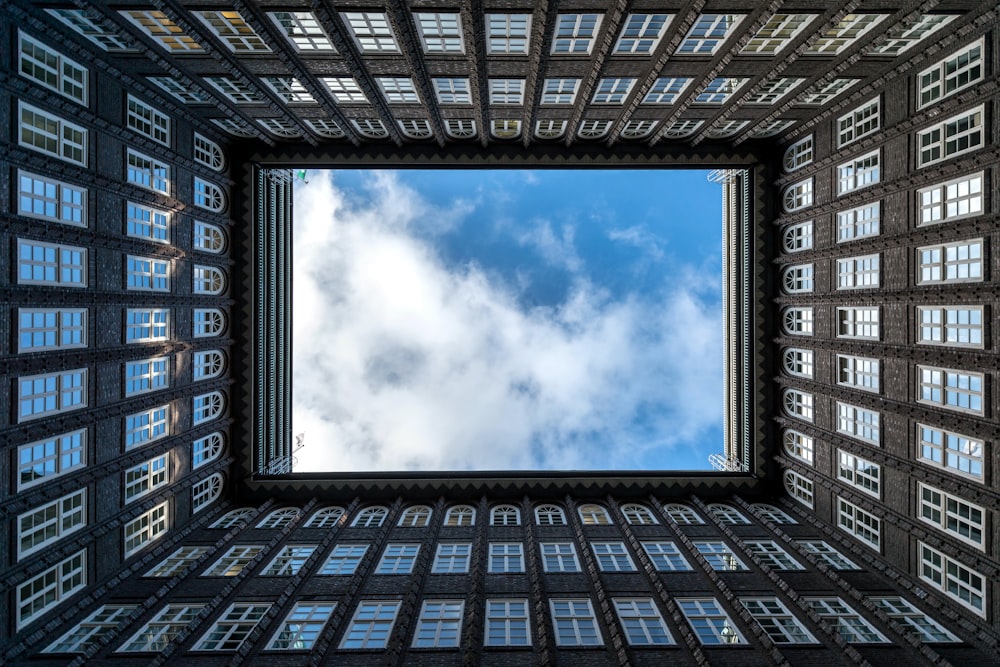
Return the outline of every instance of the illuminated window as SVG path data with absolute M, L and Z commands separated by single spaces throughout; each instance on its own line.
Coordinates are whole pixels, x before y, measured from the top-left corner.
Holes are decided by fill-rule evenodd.
M 200 52 L 204 49 L 191 37 L 183 33 L 182 29 L 163 12 L 159 11 L 146 11 L 135 10 L 118 12 L 131 22 L 162 48 L 171 53 Z
M 238 12 L 229 10 L 227 11 L 205 11 L 193 12 L 230 50 L 238 54 L 255 53 L 267 53 L 271 51 L 267 44 L 254 30 Z

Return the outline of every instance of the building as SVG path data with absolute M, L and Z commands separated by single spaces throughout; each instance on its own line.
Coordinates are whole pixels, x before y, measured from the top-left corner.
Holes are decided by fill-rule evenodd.
M 991 0 L 814 2 L 511 2 L 257 2 L 11 0 L 0 9 L 0 236 L 0 341 L 3 546 L 0 660 L 6 664 L 663 664 L 935 664 L 992 665 L 1000 651 L 997 518 L 998 360 L 998 9 Z M 291 167 L 417 164 L 431 165 L 700 166 L 729 170 L 726 184 L 729 472 L 310 475 L 289 473 L 288 259 Z

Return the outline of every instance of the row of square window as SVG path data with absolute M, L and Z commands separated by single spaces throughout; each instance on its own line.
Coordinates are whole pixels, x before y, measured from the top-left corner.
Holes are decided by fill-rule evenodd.
M 409 644 L 414 648 L 460 648 L 465 619 L 483 619 L 483 644 L 487 647 L 532 647 L 532 628 L 537 622 L 528 598 L 486 598 L 481 614 L 467 613 L 465 600 L 424 599 L 416 618 Z M 270 603 L 236 601 L 226 608 L 194 643 L 191 651 L 237 651 L 254 635 L 272 607 Z M 297 601 L 267 640 L 264 651 L 313 650 L 338 604 L 334 601 L 306 600 Z M 339 649 L 386 649 L 403 605 L 396 599 L 360 600 L 337 643 Z M 604 640 L 592 601 L 586 597 L 548 599 L 550 629 L 557 647 L 603 647 Z M 626 640 L 632 647 L 663 647 L 677 645 L 653 597 L 611 597 L 611 602 Z M 700 644 L 707 646 L 748 645 L 745 636 L 715 597 L 686 597 L 672 599 Z M 117 653 L 162 652 L 196 621 L 206 607 L 201 603 L 168 603 L 154 617 L 116 649 Z M 138 615 L 137 605 L 104 605 L 42 651 L 46 653 L 78 653 L 94 649 L 112 638 L 118 625 Z M 817 639 L 777 596 L 753 597 L 739 597 L 739 603 L 775 644 L 818 644 Z M 803 606 L 831 625 L 842 639 L 849 643 L 885 643 L 889 641 L 870 621 L 839 597 L 804 597 Z M 875 607 L 929 643 L 959 642 L 958 638 L 907 600 L 897 596 L 868 598 Z
M 984 348 L 984 323 L 988 318 L 988 307 L 979 305 L 917 305 L 915 313 L 915 344 L 956 347 Z M 881 306 L 863 306 L 859 307 L 836 307 L 835 334 L 837 338 L 877 341 L 881 340 Z M 812 336 L 814 332 L 814 310 L 812 306 L 787 308 L 782 311 L 782 333 L 794 336 Z M 800 370 L 791 373 L 812 377 L 811 360 Z M 797 364 L 798 360 L 786 359 L 786 369 L 790 369 L 792 361 Z

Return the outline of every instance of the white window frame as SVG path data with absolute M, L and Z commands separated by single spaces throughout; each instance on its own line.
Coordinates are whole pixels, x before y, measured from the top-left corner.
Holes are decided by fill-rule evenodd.
M 195 651 L 237 651 L 250 636 L 265 617 L 272 605 L 268 603 L 248 603 L 234 602 L 211 625 L 191 649 Z
M 437 99 L 439 104 L 456 105 L 468 105 L 472 104 L 472 98 L 469 78 L 457 77 L 449 78 L 433 78 L 432 81 Z
M 916 248 L 917 267 L 916 285 L 979 282 L 984 281 L 985 259 L 985 243 L 983 238 L 972 239 Z
M 209 506 L 221 496 L 223 485 L 224 487 L 224 475 L 221 473 L 215 473 L 193 484 L 191 491 L 191 498 L 192 514 L 197 513 Z
M 880 232 L 881 210 L 880 200 L 837 213 L 837 243 L 878 236 Z
M 333 601 L 321 601 L 311 600 L 297 602 L 282 621 L 265 648 L 266 651 L 289 650 L 312 650 L 338 603 Z
M 837 307 L 836 312 L 837 319 L 836 324 L 837 328 L 836 332 L 837 338 L 847 338 L 861 340 L 880 340 L 880 306 L 867 306 L 865 307 Z
M 590 55 L 594 42 L 602 27 L 604 15 L 600 13 L 582 13 L 580 14 L 558 14 L 555 28 L 551 43 L 551 55 Z
M 281 98 L 285 104 L 293 104 L 304 103 L 315 104 L 316 100 L 302 82 L 298 79 L 294 77 L 280 76 L 265 76 L 260 78 L 266 86 Z
M 465 574 L 469 572 L 471 557 L 472 543 L 459 543 L 445 542 L 438 543 L 431 569 L 431 574 Z
M 545 525 L 551 526 L 556 525 L 566 525 L 566 517 L 562 508 L 555 505 L 546 504 L 536 506 L 534 510 L 536 525 L 542 526 Z
M 261 576 L 295 576 L 300 572 L 317 548 L 317 545 L 296 545 L 285 545 L 260 573 Z
M 746 540 L 747 552 L 752 555 L 769 567 L 777 570 L 790 571 L 800 571 L 806 569 L 774 540 Z
M 811 509 L 814 509 L 814 485 L 811 479 L 792 470 L 785 470 L 783 474 L 783 484 L 787 493 L 793 499 Z
M 122 529 L 122 538 L 124 557 L 128 558 L 143 549 L 151 543 L 161 538 L 169 529 L 170 512 L 169 507 L 169 501 L 164 501 L 125 524 Z
M 192 293 L 200 295 L 218 295 L 223 293 L 227 289 L 225 272 L 216 266 L 198 265 L 194 265 L 192 273 Z
M 531 635 L 529 619 L 528 599 L 502 599 L 488 598 L 486 602 L 484 646 L 531 647 Z
M 704 525 L 704 520 L 692 509 L 685 505 L 674 503 L 663 505 L 663 511 L 671 520 L 679 525 Z
M 935 306 L 916 306 L 916 344 L 926 345 L 981 349 L 984 345 L 984 336 L 985 314 L 983 306 Z
M 746 598 L 740 597 L 740 602 L 750 615 L 776 645 L 808 644 L 819 643 L 796 616 L 776 597 L 766 597 Z
M 49 546 L 65 537 L 86 527 L 88 518 L 87 491 L 86 487 L 21 513 L 16 518 L 17 531 L 16 540 L 18 561 Z
M 878 608 L 890 618 L 896 621 L 901 625 L 918 634 L 921 643 L 957 643 L 962 642 L 958 637 L 946 629 L 930 616 L 920 610 L 906 599 L 896 596 L 869 597 L 868 599 Z
M 220 417 L 225 410 L 226 400 L 224 394 L 219 391 L 213 391 L 206 394 L 197 395 L 192 398 L 192 425 L 196 425 L 212 421 Z
M 630 13 L 622 25 L 620 34 L 613 50 L 614 54 L 639 55 L 650 55 L 656 50 L 663 35 L 673 18 L 673 14 L 659 13 L 654 14 L 636 13 Z
M 785 189 L 782 198 L 782 202 L 783 210 L 788 213 L 798 211 L 813 205 L 814 197 L 814 179 L 811 177 L 790 185 Z
M 782 311 L 782 328 L 783 332 L 789 335 L 800 336 L 812 336 L 814 328 L 814 311 L 812 307 L 795 307 L 793 308 L 787 308 Z
M 640 544 L 657 571 L 691 571 L 692 567 L 684 556 L 682 552 L 673 541 L 644 541 Z
M 881 283 L 880 276 L 880 254 L 875 254 L 845 258 L 836 260 L 837 278 L 837 290 L 871 289 L 879 287 Z
M 87 407 L 89 393 L 88 368 L 77 369 L 19 377 L 17 381 L 18 387 L 18 424 L 33 420 Z
M 29 239 L 17 238 L 17 284 L 59 287 L 84 288 L 88 286 L 89 265 L 87 248 L 59 244 L 55 244 Z
M 420 102 L 413 79 L 408 77 L 375 77 L 384 98 L 391 104 L 419 104 Z
M 194 179 L 194 205 L 200 208 L 213 212 L 222 212 L 226 207 L 226 196 L 224 190 L 219 186 L 196 176 Z
M 475 525 L 476 515 L 476 511 L 474 507 L 467 505 L 459 505 L 448 508 L 446 513 L 443 526 L 462 527 L 469 527 Z
M 742 634 L 722 607 L 715 598 L 676 598 L 675 601 L 694 632 L 701 645 L 712 646 L 738 645 L 747 643 Z
M 485 18 L 487 44 L 487 54 L 518 55 L 527 55 L 530 43 L 532 18 L 531 13 L 488 13 Z
M 836 370 L 837 374 L 837 385 L 846 386 L 865 391 L 876 393 L 880 392 L 880 360 L 872 358 L 838 354 L 836 358 L 837 362 Z
M 361 649 L 385 649 L 397 617 L 398 612 L 402 603 L 398 601 L 384 600 L 361 600 L 358 605 L 350 622 L 345 630 L 339 646 L 340 650 Z
M 193 440 L 191 446 L 191 469 L 195 470 L 219 458 L 222 454 L 225 448 L 225 438 L 222 432 L 217 431 L 203 437 Z
M 523 573 L 525 566 L 523 544 L 519 542 L 490 542 L 488 548 L 488 572 L 500 574 Z
M 881 520 L 873 514 L 839 496 L 835 496 L 837 523 L 838 528 L 851 535 L 865 545 L 881 553 Z
M 18 169 L 17 174 L 18 189 L 17 196 L 17 214 L 25 217 L 49 221 L 72 226 L 86 228 L 89 223 L 88 214 L 89 194 L 87 189 L 48 177 Z
M 752 506 L 755 511 L 763 516 L 763 519 L 779 525 L 796 525 L 798 522 L 785 512 L 775 506 L 764 503 L 754 503 Z
M 917 402 L 936 406 L 953 411 L 984 415 L 986 394 L 985 390 L 986 376 L 982 373 L 937 367 L 917 365 Z
M 789 294 L 812 293 L 814 286 L 814 265 L 811 263 L 786 266 L 782 273 L 782 283 L 783 291 Z
M 576 573 L 581 571 L 575 545 L 571 542 L 538 542 L 544 572 L 551 573 Z
M 83 66 L 42 42 L 18 30 L 18 74 L 86 107 L 88 104 L 89 70 Z
M 169 165 L 130 148 L 126 148 L 126 162 L 125 166 L 127 182 L 142 188 L 170 196 L 171 170 Z
M 796 540 L 795 543 L 801 551 L 812 556 L 834 570 L 843 571 L 860 570 L 860 567 L 841 553 L 827 542 L 820 540 Z
M 420 506 L 413 506 L 406 509 L 401 515 L 397 523 L 398 527 L 417 528 L 429 526 L 433 511 L 429 506 L 422 505 Z
M 423 601 L 416 622 L 412 644 L 412 648 L 458 648 L 461 637 L 462 622 L 465 604 L 463 600 L 446 600 L 432 599 Z
M 199 133 L 195 132 L 193 136 L 193 157 L 195 161 L 218 172 L 222 172 L 225 168 L 226 164 L 225 155 L 222 149 L 218 144 Z
M 183 80 L 171 77 L 147 76 L 147 80 L 178 100 L 186 104 L 206 104 L 211 103 L 212 97 L 185 79 Z
M 983 618 L 987 617 L 986 600 L 987 588 L 986 577 L 970 569 L 956 560 L 922 542 L 917 543 L 920 568 L 920 579 L 930 584 L 950 598 Z
M 788 374 L 807 378 L 812 378 L 814 374 L 814 354 L 813 350 L 801 348 L 784 348 L 782 351 L 782 363 L 784 371 Z
M 86 348 L 88 344 L 88 308 L 17 308 L 17 353 L 29 353 L 54 350 Z
M 917 161 L 917 167 L 921 168 L 967 153 L 981 149 L 986 145 L 987 139 L 985 128 L 985 113 L 984 106 L 980 105 L 939 122 L 915 133 Z
M 88 167 L 88 129 L 19 100 L 18 105 L 18 145 L 25 148 L 83 167 Z
M 341 17 L 348 28 L 359 49 L 364 53 L 399 53 L 399 47 L 388 19 L 387 14 L 378 12 L 341 12 Z
M 129 93 L 126 98 L 125 116 L 126 126 L 133 131 L 167 147 L 171 146 L 171 120 L 169 116 Z
M 624 542 L 591 542 L 591 547 L 595 558 L 601 571 L 606 572 L 626 572 L 637 571 L 631 556 L 625 546 Z
M 554 633 L 557 646 L 603 646 L 603 640 L 590 598 L 578 598 L 576 599 L 550 599 L 549 603 Z
M 635 646 L 656 646 L 671 645 L 675 643 L 652 597 L 639 597 L 637 598 L 612 598 L 612 602 L 628 644 Z
M 382 506 L 372 506 L 361 509 L 355 516 L 350 527 L 361 527 L 365 528 L 374 527 L 381 527 L 388 515 L 388 509 Z
M 209 308 L 205 309 L 194 309 L 194 325 L 193 337 L 198 338 L 215 337 L 219 336 L 224 332 L 226 325 L 225 314 L 220 309 L 214 308 Z
M 591 503 L 586 503 L 578 506 L 577 510 L 583 525 L 611 525 L 612 523 L 610 515 L 605 508 L 599 505 Z
M 220 376 L 226 368 L 225 358 L 221 350 L 205 350 L 193 352 L 192 363 L 193 382 L 201 381 L 214 378 Z
M 52 480 L 56 478 L 86 467 L 88 459 L 87 429 L 79 429 L 74 431 L 47 437 L 40 440 L 21 445 L 17 449 L 16 459 L 17 491 L 21 491 Z
M 785 413 L 791 416 L 811 423 L 814 418 L 814 398 L 813 394 L 794 389 L 786 389 L 783 394 L 783 404 Z
M 262 545 L 236 545 L 231 547 L 199 576 L 204 577 L 234 577 L 238 575 L 256 559 L 266 548 Z
M 320 509 L 313 513 L 304 525 L 307 528 L 331 528 L 344 524 L 346 515 L 344 507 L 334 506 Z
M 202 604 L 167 604 L 151 619 L 116 650 L 117 653 L 143 652 L 161 652 L 170 646 L 177 637 L 195 621 L 206 605 Z
M 126 362 L 124 366 L 124 380 L 123 395 L 128 396 L 134 396 L 169 388 L 170 384 L 170 357 L 158 357 L 130 362 Z
M 786 454 L 811 466 L 814 465 L 815 449 L 814 439 L 812 437 L 791 429 L 786 429 L 783 434 L 783 449 Z
M 806 105 L 817 106 L 826 104 L 859 83 L 861 79 L 851 78 L 836 78 L 822 85 L 817 89 L 802 95 L 797 102 L 799 105 Z
M 22 629 L 87 586 L 88 581 L 87 550 L 82 549 L 17 586 L 16 599 L 16 625 L 18 631 Z
M 782 162 L 784 171 L 787 173 L 793 172 L 813 162 L 815 157 L 814 140 L 814 135 L 811 134 L 798 140 L 787 147 L 784 152 Z
M 169 53 L 195 53 L 203 51 L 203 47 L 192 37 L 182 32 L 181 28 L 168 17 L 164 12 L 153 10 L 118 10 L 121 15 L 149 37 L 159 46 Z
M 842 449 L 838 449 L 836 461 L 837 479 L 873 497 L 881 499 L 881 485 L 882 477 L 880 465 Z
M 261 38 L 243 16 L 232 9 L 222 11 L 196 11 L 192 12 L 229 50 L 238 54 L 269 53 L 272 52 L 265 39 Z
M 424 53 L 464 54 L 465 50 L 461 14 L 456 12 L 412 12 L 413 17 Z
M 374 574 L 379 575 L 407 575 L 412 574 L 421 546 L 420 544 L 406 543 L 388 543 L 384 549 Z
M 970 502 L 965 499 L 919 481 L 917 487 L 917 516 L 923 522 L 930 525 L 954 538 L 971 545 L 981 551 L 986 552 L 986 537 L 991 526 L 985 508 Z
M 126 505 L 147 495 L 168 484 L 170 480 L 170 471 L 166 453 L 126 469 L 123 473 L 123 485 L 124 501 Z
M 284 36 L 298 52 L 310 54 L 314 52 L 337 52 L 327 34 L 316 17 L 312 12 L 290 12 L 268 12 L 269 16 L 282 31 Z
M 759 56 L 774 56 L 785 48 L 799 37 L 801 33 L 815 21 L 817 14 L 794 14 L 778 13 L 770 16 L 765 23 L 746 44 L 741 51 L 740 55 Z
M 879 131 L 881 127 L 881 111 L 880 98 L 876 97 L 838 118 L 836 123 L 837 137 L 837 147 L 842 148 L 854 142 Z
M 948 472 L 972 479 L 980 483 L 984 482 L 984 473 L 986 462 L 984 441 L 935 426 L 917 423 L 917 459 Z
M 971 43 L 930 67 L 918 73 L 916 77 L 917 93 L 917 108 L 922 109 L 973 86 L 984 78 L 985 72 L 984 49 L 984 40 L 981 38 L 975 42 Z
M 839 196 L 878 184 L 881 176 L 880 165 L 881 148 L 857 157 L 845 163 L 838 165 L 837 170 L 837 192 Z
M 836 432 L 878 447 L 880 443 L 881 421 L 879 412 L 865 408 L 837 401 L 837 418 Z
M 725 42 L 733 35 L 745 16 L 741 14 L 700 14 L 677 48 L 675 55 L 680 56 L 703 55 L 715 55 Z
M 197 250 L 214 254 L 219 254 L 225 249 L 226 243 L 226 237 L 221 227 L 213 224 L 195 220 L 194 223 L 193 248 Z
M 96 610 L 80 621 L 71 629 L 40 652 L 60 654 L 90 653 L 109 640 L 118 626 L 126 622 L 138 606 L 134 605 L 100 605 Z
M 811 46 L 805 51 L 805 55 L 838 55 L 860 42 L 866 42 L 863 37 L 890 15 L 888 14 L 873 14 L 853 13 L 846 15 L 834 26 L 823 32 L 818 39 L 814 39 Z
M 616 104 L 620 105 L 625 103 L 636 81 L 636 78 L 624 77 L 611 78 L 606 77 L 598 80 L 591 102 L 593 104 Z
M 729 101 L 732 96 L 744 86 L 749 79 L 745 77 L 716 77 L 710 81 L 694 96 L 693 103 L 711 105 L 722 105 Z
M 821 620 L 835 627 L 842 639 L 849 643 L 888 643 L 888 639 L 871 624 L 868 620 L 858 613 L 839 597 L 807 597 L 802 599 Z
M 684 91 L 690 83 L 692 79 L 687 77 L 659 77 L 654 82 L 647 92 L 641 104 L 673 104 Z
M 984 192 L 985 172 L 979 172 L 959 177 L 917 190 L 918 226 L 937 224 L 983 215 L 985 209 Z
M 157 243 L 170 244 L 171 212 L 127 200 L 125 213 L 126 221 L 126 236 L 137 238 Z
M 369 544 L 336 544 L 321 569 L 315 574 L 323 576 L 348 576 L 353 575 L 367 553 Z
M 520 509 L 510 504 L 493 506 L 490 512 L 490 526 L 517 526 L 521 525 L 521 520 Z
M 728 544 L 722 540 L 696 540 L 692 542 L 696 550 L 705 560 L 714 571 L 745 571 L 750 570 Z
M 169 436 L 170 414 L 170 406 L 168 404 L 151 408 L 138 413 L 127 415 L 124 420 L 124 434 L 123 438 L 125 451 L 149 444 L 154 441 Z
M 658 525 L 659 523 L 654 514 L 648 507 L 637 503 L 628 503 L 621 506 L 620 510 L 626 521 L 629 525 Z

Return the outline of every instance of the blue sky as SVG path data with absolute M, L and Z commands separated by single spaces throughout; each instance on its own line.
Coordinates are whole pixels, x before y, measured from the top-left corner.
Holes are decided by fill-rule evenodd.
M 297 183 L 294 221 L 293 430 L 307 435 L 295 470 L 650 469 L 705 469 L 709 453 L 722 451 L 721 220 L 719 187 L 695 171 L 347 170 L 309 173 L 308 184 Z

